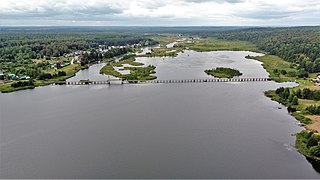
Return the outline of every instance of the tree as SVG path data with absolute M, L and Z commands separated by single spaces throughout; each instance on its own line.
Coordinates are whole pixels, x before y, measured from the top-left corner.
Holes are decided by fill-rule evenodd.
M 292 100 L 292 104 L 294 105 L 298 105 L 298 97 L 296 96 L 294 96 Z
M 294 97 L 291 93 L 288 98 L 289 103 L 292 103 Z
M 318 145 L 316 146 L 314 146 L 310 148 L 310 150 L 311 154 L 317 157 L 320 157 L 320 146 Z
M 300 69 L 298 73 L 298 77 L 301 78 L 308 78 L 309 76 L 308 72 L 304 69 Z
M 281 70 L 281 74 L 284 75 L 288 74 L 287 73 L 287 71 L 285 70 Z
M 297 96 L 299 98 L 301 98 L 302 95 L 300 94 L 302 94 L 301 89 L 298 89 L 292 93 Z
M 290 92 L 289 88 L 285 88 L 283 93 L 281 94 L 279 95 L 281 95 L 283 99 L 288 99 L 289 95 L 290 97 Z
M 59 71 L 58 74 L 58 76 L 66 76 L 67 75 L 65 71 Z
M 276 89 L 276 94 L 280 94 L 280 93 L 284 92 L 284 87 L 279 87 L 281 88 Z
M 309 88 L 304 88 L 301 93 L 301 98 L 304 99 L 308 99 L 310 97 L 311 91 Z
M 318 144 L 318 141 L 313 137 L 315 136 L 312 136 L 308 139 L 307 144 L 308 149 L 309 148 L 315 146 L 319 145 Z

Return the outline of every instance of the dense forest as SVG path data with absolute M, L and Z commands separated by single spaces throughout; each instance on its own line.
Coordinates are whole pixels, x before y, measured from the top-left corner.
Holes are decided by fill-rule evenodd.
M 294 63 L 298 65 L 298 69 L 305 70 L 311 73 L 320 72 L 320 27 L 296 27 L 292 28 L 257 28 L 234 30 L 221 32 L 217 32 L 210 34 L 204 34 L 207 35 L 212 35 L 220 39 L 229 40 L 235 40 L 248 41 L 254 43 L 261 50 L 280 57 L 289 62 Z
M 59 57 L 66 53 L 70 53 L 77 50 L 86 50 L 99 47 L 99 45 L 112 46 L 120 46 L 131 45 L 140 43 L 145 44 L 154 44 L 155 42 L 150 39 L 147 39 L 139 35 L 125 34 L 121 34 L 106 32 L 73 32 L 75 33 L 61 32 L 57 33 L 51 32 L 46 33 L 42 32 L 39 33 L 35 32 L 18 33 L 6 32 L 0 32 L 0 61 L 14 61 L 41 58 L 48 56 Z

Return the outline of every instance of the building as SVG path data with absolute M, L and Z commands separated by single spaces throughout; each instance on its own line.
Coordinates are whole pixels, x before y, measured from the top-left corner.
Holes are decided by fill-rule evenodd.
M 16 75 L 14 74 L 8 74 L 8 78 L 13 79 L 17 78 L 16 77 Z
M 31 78 L 28 76 L 22 76 L 18 79 L 21 80 L 27 80 Z
M 319 75 L 318 73 L 317 78 L 313 79 L 311 80 L 316 83 L 320 83 L 320 73 Z
M 5 75 L 1 70 L 0 72 L 0 80 L 4 80 L 5 76 Z

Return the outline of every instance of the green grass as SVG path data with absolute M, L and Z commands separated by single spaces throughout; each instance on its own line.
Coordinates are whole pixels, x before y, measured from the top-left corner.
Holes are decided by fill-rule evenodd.
M 145 67 L 124 67 L 125 70 L 130 70 L 130 74 L 126 75 L 122 75 L 121 73 L 113 69 L 115 68 L 112 67 L 122 67 L 124 63 L 125 64 L 128 64 L 134 66 L 141 66 L 145 65 L 143 63 L 135 62 L 135 60 L 134 58 L 130 58 L 121 61 L 104 66 L 100 71 L 101 74 L 111 75 L 112 76 L 124 79 L 125 80 L 149 80 L 156 79 L 157 77 L 150 74 L 154 74 L 155 72 L 155 67 L 151 66 Z
M 141 66 L 145 64 L 138 62 L 136 62 L 134 58 L 130 58 L 130 59 L 123 60 L 116 63 L 112 63 L 112 66 L 121 67 L 124 65 L 122 64 L 128 64 L 134 66 Z
M 100 71 L 101 74 L 112 75 L 110 76 L 118 77 L 122 77 L 121 73 L 118 73 L 120 72 L 114 70 L 113 67 L 114 66 L 108 65 L 107 65 L 103 67 Z
M 127 75 L 123 75 L 122 78 L 128 80 L 152 80 L 157 78 L 156 76 L 150 75 L 155 73 L 155 67 L 153 66 L 148 66 L 146 67 L 127 67 L 123 68 L 126 70 L 130 70 L 131 73 Z
M 277 56 L 271 55 L 265 55 L 263 56 L 250 56 L 246 58 L 251 59 L 257 60 L 263 63 L 263 65 L 262 65 L 270 75 L 269 76 L 274 80 L 278 82 L 293 81 L 297 80 L 297 78 L 295 77 L 288 77 L 288 73 L 287 75 L 282 75 L 281 73 L 275 73 L 276 68 L 279 72 L 282 70 L 284 70 L 287 72 L 294 71 L 292 72 L 298 73 L 298 71 L 294 68 L 292 68 L 290 67 L 291 63 L 286 61 L 281 58 Z
M 180 52 L 185 49 L 187 49 L 194 50 L 199 52 L 214 51 L 224 50 L 241 51 L 249 51 L 260 52 L 254 44 L 248 42 L 240 41 L 231 41 L 221 40 L 211 37 L 203 39 L 193 39 L 193 42 L 190 43 L 186 42 L 178 42 L 177 47 L 171 48 L 169 49 L 165 48 L 165 45 L 173 42 L 178 40 L 179 39 L 184 38 L 182 37 L 165 35 L 161 36 L 156 36 L 151 38 L 161 43 L 161 48 L 152 48 L 153 52 L 151 54 L 141 55 L 139 57 L 143 56 L 144 57 L 156 57 L 171 56 L 175 56 Z M 177 50 L 174 52 L 167 52 L 171 50 Z
M 151 36 L 150 38 L 154 40 L 155 41 L 159 42 L 159 43 L 161 47 L 165 47 L 166 45 L 178 40 L 178 39 L 182 38 L 180 36 L 173 34 L 160 34 L 162 35 Z
M 0 92 L 3 93 L 8 93 L 21 90 L 29 89 L 33 89 L 36 87 L 34 86 L 29 86 L 19 87 L 17 88 L 11 87 L 11 84 L 14 82 L 9 82 L 11 83 L 5 83 L 7 84 L 0 85 Z
M 220 40 L 215 38 L 209 37 L 209 38 L 197 40 L 196 39 L 194 43 L 184 43 L 183 45 L 187 47 L 189 47 L 189 49 L 201 52 L 204 51 L 204 52 L 209 51 L 229 50 L 236 51 L 252 51 L 257 52 L 258 50 L 256 46 L 256 45 L 253 44 L 248 42 L 242 41 L 232 41 Z

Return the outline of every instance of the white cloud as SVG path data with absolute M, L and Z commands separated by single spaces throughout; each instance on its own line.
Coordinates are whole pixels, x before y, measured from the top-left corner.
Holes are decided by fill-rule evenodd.
M 320 25 L 320 0 L 161 0 L 163 1 L 155 0 L 0 0 L 0 25 L 86 25 L 172 25 L 170 26 L 179 25 Z

